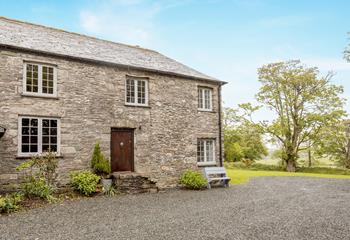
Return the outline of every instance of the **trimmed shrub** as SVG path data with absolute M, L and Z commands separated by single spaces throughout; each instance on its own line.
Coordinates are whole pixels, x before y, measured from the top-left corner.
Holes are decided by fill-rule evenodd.
M 23 196 L 21 194 L 17 193 L 12 193 L 14 194 L 10 194 L 3 197 L 0 196 L 0 213 L 10 213 L 18 210 L 19 208 L 18 204 L 23 200 Z
M 25 196 L 30 198 L 34 197 L 38 197 L 49 201 L 51 201 L 55 198 L 52 195 L 54 191 L 54 189 L 48 184 L 47 183 L 44 178 L 31 178 L 30 181 L 27 182 L 22 185 L 22 190 Z
M 89 196 L 96 191 L 97 184 L 100 179 L 100 177 L 93 173 L 87 170 L 83 171 L 71 172 L 70 176 L 71 180 L 71 184 L 75 190 L 86 196 Z
M 99 143 L 96 143 L 94 147 L 93 155 L 91 161 L 91 167 L 93 170 L 93 172 L 99 175 L 106 175 L 110 173 L 111 171 L 110 163 L 109 162 L 104 156 L 101 151 Z
M 186 170 L 182 175 L 180 179 L 180 183 L 184 185 L 186 188 L 194 190 L 198 190 L 202 189 L 207 186 L 208 183 L 206 178 L 200 173 L 196 171 L 190 170 Z

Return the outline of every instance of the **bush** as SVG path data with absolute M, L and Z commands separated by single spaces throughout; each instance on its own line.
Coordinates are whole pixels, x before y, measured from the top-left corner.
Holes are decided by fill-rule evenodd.
M 30 198 L 33 197 L 38 197 L 46 200 L 51 201 L 54 199 L 52 195 L 54 191 L 52 187 L 48 184 L 46 182 L 44 178 L 31 178 L 29 182 L 23 184 L 22 186 L 22 190 L 25 196 Z
M 15 194 L 10 194 L 3 197 L 0 196 L 0 213 L 10 213 L 15 211 L 19 209 L 19 208 L 18 204 L 23 200 L 23 196 L 22 195 L 18 193 L 13 193 Z
M 29 160 L 24 162 L 17 167 L 16 169 L 19 171 L 29 169 L 28 175 L 29 181 L 31 181 L 33 177 L 37 179 L 44 179 L 48 185 L 53 185 L 56 177 L 56 170 L 58 166 L 58 161 L 54 152 L 48 152 L 40 156 L 35 156 Z
M 206 178 L 200 173 L 195 171 L 189 170 L 187 170 L 187 171 L 183 173 L 180 179 L 180 183 L 184 185 L 186 188 L 194 190 L 198 190 L 202 189 L 207 186 L 208 183 Z
M 109 162 L 104 156 L 101 151 L 99 143 L 95 143 L 93 154 L 91 162 L 91 167 L 96 174 L 100 175 L 109 174 L 111 171 L 110 163 Z
M 70 175 L 71 180 L 71 184 L 75 190 L 79 192 L 84 195 L 89 196 L 96 191 L 97 184 L 100 179 L 100 177 L 93 173 L 89 171 L 78 171 L 76 172 L 72 172 Z

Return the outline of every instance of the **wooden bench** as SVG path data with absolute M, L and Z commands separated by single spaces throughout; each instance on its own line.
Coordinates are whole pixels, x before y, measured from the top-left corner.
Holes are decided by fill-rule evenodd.
M 224 167 L 205 167 L 204 170 L 205 175 L 208 181 L 208 186 L 209 190 L 211 187 L 211 183 L 216 182 L 220 182 L 224 187 L 228 187 L 229 185 L 230 178 L 227 176 L 226 171 Z

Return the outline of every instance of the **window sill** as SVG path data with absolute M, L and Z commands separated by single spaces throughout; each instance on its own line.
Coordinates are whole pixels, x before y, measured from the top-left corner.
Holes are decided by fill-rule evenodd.
M 215 162 L 197 162 L 197 166 L 215 166 L 218 164 Z
M 197 109 L 199 113 L 200 112 L 204 112 L 211 113 L 216 113 L 216 111 L 212 110 L 201 109 Z
M 127 107 L 135 107 L 146 108 L 150 108 L 148 109 L 152 108 L 148 105 L 143 105 L 133 104 L 125 103 L 124 105 Z
M 28 97 L 41 98 L 54 99 L 58 100 L 59 99 L 57 95 L 52 95 L 38 94 L 26 93 L 22 93 L 21 96 L 24 97 Z
M 40 154 L 36 154 L 32 155 L 18 155 L 17 154 L 16 159 L 30 159 L 34 157 L 43 156 Z M 55 157 L 60 159 L 63 158 L 63 155 L 56 155 Z

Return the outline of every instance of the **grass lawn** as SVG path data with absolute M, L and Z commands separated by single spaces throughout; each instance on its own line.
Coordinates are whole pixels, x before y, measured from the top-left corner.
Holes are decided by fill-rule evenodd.
M 254 170 L 238 169 L 226 168 L 226 170 L 228 174 L 231 179 L 231 184 L 243 184 L 248 182 L 252 177 L 271 176 L 296 176 L 294 177 L 300 176 L 309 177 L 328 178 L 345 178 L 350 179 L 350 175 L 341 175 L 329 174 L 311 173 L 307 173 L 299 172 L 293 173 L 278 171 L 260 171 Z

